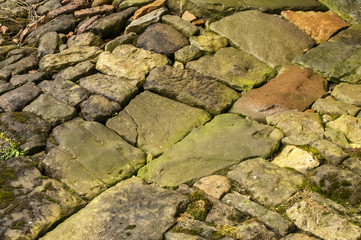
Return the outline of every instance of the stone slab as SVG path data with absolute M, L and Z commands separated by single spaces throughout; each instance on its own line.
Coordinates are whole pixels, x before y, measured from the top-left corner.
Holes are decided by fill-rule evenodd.
M 356 22 L 361 23 L 361 5 L 360 1 L 356 1 L 342 0 L 341 1 L 337 0 L 320 0 L 320 2 L 327 6 L 330 9 L 338 14 L 343 18 L 348 21 L 355 23 Z

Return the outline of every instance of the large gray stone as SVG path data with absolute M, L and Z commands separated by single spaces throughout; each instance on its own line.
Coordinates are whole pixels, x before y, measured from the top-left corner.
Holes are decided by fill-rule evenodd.
M 75 194 L 70 192 L 64 185 L 57 181 L 42 175 L 35 165 L 30 159 L 23 157 L 16 157 L 0 163 L 0 189 L 1 194 L 0 199 L 0 239 L 37 239 L 40 235 L 44 233 L 54 224 L 70 215 L 79 209 L 79 207 L 85 203 L 80 197 Z
M 360 99 L 361 91 L 361 84 L 355 84 L 341 83 L 336 86 L 335 87 L 331 94 L 338 100 L 347 103 L 355 105 L 359 107 L 361 107 L 361 97 Z
M 265 14 L 261 12 L 253 10 L 241 12 L 226 17 L 219 21 L 215 22 L 210 25 L 211 30 L 229 39 L 231 43 L 243 50 L 253 55 L 267 64 L 272 67 L 288 64 L 298 55 L 302 53 L 306 50 L 312 47 L 315 43 L 313 39 L 293 24 L 276 16 Z
M 147 153 L 151 153 L 153 156 L 157 156 L 161 154 L 183 138 L 186 135 L 194 128 L 201 126 L 211 118 L 208 113 L 200 109 L 194 108 L 167 98 L 145 91 L 139 95 L 128 104 L 123 111 L 130 116 L 128 118 L 124 118 L 123 114 L 120 115 L 108 120 L 106 126 L 112 129 L 125 139 L 131 141 L 134 130 L 137 134 L 136 139 L 136 145 Z M 129 126 L 136 126 L 136 128 L 131 132 L 126 128 Z
M 336 117 L 338 117 L 342 115 L 348 115 L 355 116 L 361 109 L 361 108 L 351 104 L 345 102 L 339 101 L 337 101 L 331 98 L 328 98 L 324 99 L 319 99 L 312 105 L 312 109 L 314 109 L 319 113 L 322 115 L 327 114 Z M 339 95 L 341 99 L 345 99 L 345 95 L 341 94 Z M 354 100 L 353 103 L 356 99 L 352 98 L 349 100 Z M 334 94 L 338 95 L 337 93 L 338 89 Z
M 193 106 L 201 108 L 207 111 L 213 115 L 216 115 L 227 110 L 239 97 L 237 93 L 223 84 L 203 76 L 195 74 L 168 66 L 153 69 L 148 76 L 144 85 L 144 89 L 153 91 L 159 94 Z
M 133 147 L 124 141 L 119 135 L 97 122 L 88 122 L 77 118 L 56 127 L 52 133 L 52 141 L 55 141 L 58 145 L 51 149 L 47 156 L 44 158 L 43 163 L 45 171 L 49 176 L 56 178 L 70 186 L 75 192 L 88 198 L 92 198 L 101 192 L 105 188 L 133 175 L 145 162 L 144 153 L 140 150 Z
M 183 183 L 192 182 L 202 177 L 226 170 L 231 166 L 247 158 L 256 156 L 267 157 L 278 148 L 279 142 L 283 135 L 279 130 L 260 124 L 256 122 L 244 119 L 234 114 L 223 114 L 216 117 L 204 126 L 194 129 L 188 136 L 168 150 L 162 155 L 148 164 L 138 172 L 138 176 L 140 176 L 149 182 L 155 182 L 160 185 L 172 187 L 177 186 Z
M 58 48 L 62 43 L 62 42 L 57 32 L 46 32 L 40 39 L 38 49 L 38 56 L 40 60 L 43 56 L 50 54 L 55 54 L 58 49 Z
M 341 0 L 320 0 L 320 2 L 324 4 L 331 10 L 335 12 L 341 16 L 343 18 L 348 21 L 361 23 L 361 2 L 359 1 Z
M 87 61 L 81 62 L 75 65 L 76 66 L 71 66 L 65 69 L 64 69 L 57 73 L 53 75 L 54 80 L 55 79 L 59 79 L 68 80 L 74 82 L 80 79 L 81 78 L 91 75 L 95 70 L 95 65 L 88 60 Z
M 327 123 L 327 128 L 330 129 L 334 129 L 339 131 L 343 133 L 347 138 L 350 142 L 357 144 L 361 144 L 361 118 L 349 116 L 350 115 L 344 115 L 334 121 Z
M 274 206 L 281 204 L 291 197 L 300 187 L 304 183 L 305 177 L 301 174 L 281 167 L 260 158 L 245 161 L 241 163 L 233 170 L 228 173 L 228 177 L 232 180 L 238 182 L 243 187 L 252 195 L 254 199 L 263 204 Z
M 76 214 L 72 216 L 42 238 L 42 240 L 51 240 L 56 239 L 63 240 L 92 239 L 123 239 L 123 238 L 135 240 L 143 239 L 156 240 L 163 240 L 163 235 L 175 222 L 175 216 L 182 205 L 187 201 L 185 197 L 179 194 L 161 188 L 154 185 L 146 185 L 138 178 L 132 178 L 119 183 L 96 198 L 83 209 Z
M 147 27 L 160 21 L 162 15 L 166 14 L 168 10 L 167 9 L 163 7 L 164 8 L 160 8 L 153 11 L 140 17 L 133 21 L 126 27 L 125 32 L 126 33 L 134 32 L 138 34 L 142 33 Z
M 174 55 L 175 60 L 185 64 L 190 61 L 195 60 L 196 60 L 202 56 L 202 52 L 200 49 L 193 45 L 188 45 L 178 50 Z
M 194 70 L 206 76 L 215 78 L 221 82 L 236 90 L 247 90 L 260 85 L 267 81 L 274 76 L 275 71 L 254 57 L 240 50 L 233 48 L 222 48 L 212 56 L 205 56 L 196 61 L 194 61 L 187 63 L 186 68 L 190 70 Z

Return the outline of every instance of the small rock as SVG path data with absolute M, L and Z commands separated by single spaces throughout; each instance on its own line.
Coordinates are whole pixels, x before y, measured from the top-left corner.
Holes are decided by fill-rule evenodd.
M 327 123 L 327 128 L 330 129 L 334 129 L 339 131 L 343 133 L 350 142 L 357 144 L 361 144 L 361 118 L 354 117 L 347 115 L 342 115 L 341 117 L 334 121 Z
M 166 0 L 155 0 L 155 1 L 140 8 L 135 12 L 132 18 L 135 20 L 158 9 L 161 8 L 163 8 L 165 5 Z
M 95 65 L 88 60 L 88 61 L 81 62 L 75 65 L 64 69 L 57 73 L 53 75 L 53 79 L 59 79 L 68 80 L 74 82 L 80 79 L 81 78 L 91 75 L 95 70 Z
M 335 87 L 331 94 L 333 96 L 338 100 L 347 103 L 352 104 L 356 106 L 361 107 L 361 101 L 360 97 L 361 93 L 361 85 L 359 84 L 355 84 L 341 83 L 336 86 Z
M 47 32 L 47 33 L 43 35 L 40 39 L 38 49 L 38 58 L 40 59 L 46 55 L 51 54 L 53 54 L 57 52 L 58 48 L 62 43 L 60 39 L 58 34 L 55 32 Z
M 349 156 L 347 153 L 346 153 L 339 147 L 335 144 L 324 139 L 323 139 L 312 143 L 312 145 L 311 146 L 317 150 L 326 160 L 327 161 L 335 165 L 337 165 L 343 161 L 341 160 L 343 160 Z
M 191 13 L 189 11 L 185 11 L 182 16 L 182 19 L 186 21 L 190 21 L 189 22 L 193 21 L 197 19 L 197 17 L 196 17 Z
M 175 52 L 174 56 L 175 60 L 185 64 L 190 61 L 195 60 L 196 60 L 202 56 L 202 51 L 198 48 L 193 45 L 189 45 L 182 48 Z
M 228 42 L 227 38 L 221 36 L 217 34 L 209 32 L 205 32 L 198 36 L 194 36 L 190 37 L 190 41 L 191 45 L 193 45 L 198 48 L 206 54 L 212 54 L 216 52 L 220 49 L 227 46 Z
M 180 62 L 176 61 L 175 61 L 173 65 L 173 66 L 175 69 L 179 69 L 184 70 L 185 68 L 184 64 Z
M 195 26 L 189 22 L 184 20 L 178 16 L 174 15 L 166 15 L 162 17 L 162 23 L 168 24 L 174 27 L 175 28 L 184 35 L 189 38 L 190 37 L 199 33 L 199 29 Z
M 49 12 L 58 8 L 62 6 L 60 2 L 60 0 L 48 0 L 50 1 L 45 1 L 45 3 L 36 8 L 36 13 L 39 15 L 45 15 Z
M 319 99 L 312 105 L 312 109 L 314 109 L 319 113 L 323 115 L 326 114 L 336 117 L 338 117 L 342 115 L 348 115 L 355 116 L 361 109 L 361 108 L 348 103 L 334 100 L 330 98 L 325 98 L 327 99 Z
M 69 49 L 72 48 L 81 48 L 84 46 L 95 46 L 99 47 L 103 42 L 101 38 L 93 33 L 91 32 L 86 32 L 88 33 L 83 33 L 78 35 L 74 35 L 69 38 L 67 42 L 67 45 Z
M 143 16 L 138 18 L 130 23 L 126 28 L 125 32 L 126 34 L 132 32 L 134 32 L 138 34 L 142 33 L 147 27 L 160 21 L 162 15 L 166 14 L 167 11 L 169 11 L 165 8 L 161 8 L 156 10 L 155 10 Z
M 207 194 L 215 198 L 219 199 L 226 193 L 231 190 L 231 184 L 229 180 L 226 177 L 217 175 L 213 175 L 205 177 L 204 177 L 197 181 L 193 186 L 203 191 Z
M 111 52 L 117 47 L 123 44 L 133 44 L 133 43 L 136 38 L 137 34 L 133 32 L 127 34 L 125 34 L 118 37 L 113 40 L 109 41 L 104 47 L 105 51 L 109 51 Z
M 18 86 L 23 85 L 26 83 L 33 82 L 37 84 L 38 83 L 45 79 L 47 76 L 47 74 L 43 72 L 37 72 L 33 73 L 29 73 L 27 74 L 17 75 L 13 76 L 10 80 L 10 83 L 15 86 Z
M 121 109 L 121 107 L 118 103 L 108 100 L 107 98 L 100 95 L 93 95 L 80 104 L 82 114 L 87 121 L 95 121 L 103 123 L 104 122 L 113 114 L 117 112 Z

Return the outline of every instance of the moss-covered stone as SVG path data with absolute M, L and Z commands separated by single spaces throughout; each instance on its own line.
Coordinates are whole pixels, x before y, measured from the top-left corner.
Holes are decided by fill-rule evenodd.
M 190 202 L 187 207 L 186 210 L 187 213 L 197 220 L 204 221 L 206 218 L 208 213 L 212 207 L 213 205 L 211 201 L 207 198 L 205 193 L 201 191 L 195 191 L 189 196 L 190 200 Z

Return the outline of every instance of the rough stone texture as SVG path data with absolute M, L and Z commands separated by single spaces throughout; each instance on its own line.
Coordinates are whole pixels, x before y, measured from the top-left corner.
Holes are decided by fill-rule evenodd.
M 11 44 L 13 45 L 0 46 L 0 61 L 3 61 L 6 57 L 9 52 L 13 50 L 15 50 L 19 48 L 19 46 L 15 44 Z
M 182 48 L 175 52 L 174 56 L 175 60 L 180 62 L 184 64 L 190 61 L 195 60 L 196 60 L 202 56 L 202 51 L 198 48 L 193 45 L 189 45 Z
M 215 198 L 219 199 L 226 193 L 231 190 L 231 183 L 226 177 L 217 175 L 212 175 L 210 176 L 204 177 L 202 178 L 194 184 L 194 188 L 195 187 L 203 191 L 207 194 Z
M 126 34 L 125 34 L 118 37 L 108 42 L 104 47 L 105 51 L 109 51 L 111 52 L 117 47 L 123 44 L 132 44 L 135 40 L 137 36 L 137 34 L 133 32 L 130 33 Z
M 156 10 L 155 10 L 133 21 L 126 27 L 125 32 L 126 33 L 134 32 L 138 34 L 142 33 L 147 27 L 160 21 L 162 15 L 166 14 L 168 10 L 165 8 L 161 8 Z
M 104 39 L 114 37 L 120 34 L 120 32 L 124 29 L 127 19 L 134 13 L 137 8 L 133 7 L 132 7 L 120 12 L 111 14 L 103 18 L 101 18 L 97 20 L 85 29 L 87 30 L 85 31 L 90 31 L 96 35 L 101 36 L 103 40 Z
M 272 163 L 277 165 L 281 167 L 287 167 L 292 168 L 304 174 L 308 174 L 308 172 L 319 165 L 319 162 L 315 159 L 313 155 L 306 151 L 299 148 L 295 146 L 286 146 L 279 155 L 276 156 L 272 162 Z
M 163 235 L 175 222 L 174 217 L 182 205 L 187 201 L 185 197 L 179 194 L 158 187 L 153 185 L 147 185 L 137 178 L 132 178 L 122 182 L 111 188 L 96 198 L 82 210 L 65 221 L 52 231 L 42 238 L 42 240 L 59 239 L 70 240 L 75 239 L 115 239 L 124 238 L 136 240 L 143 239 L 146 233 L 146 238 L 150 240 L 159 240 L 163 239 Z
M 165 66 L 163 67 L 153 69 L 148 76 L 144 85 L 144 89 L 153 91 L 159 94 L 196 107 L 199 107 L 207 111 L 213 115 L 216 115 L 227 110 L 239 97 L 237 93 L 223 84 L 203 76 L 190 73 L 183 70 L 173 68 L 169 66 Z
M 175 28 L 185 36 L 189 38 L 190 37 L 199 33 L 199 29 L 194 25 L 188 21 L 183 20 L 181 17 L 174 15 L 166 15 L 162 17 L 162 23 L 168 24 L 174 27 Z
M 343 18 L 348 21 L 353 22 L 357 22 L 361 23 L 361 4 L 359 1 L 341 0 L 342 1 L 336 0 L 320 0 L 320 2 L 324 4 L 330 9 L 338 14 Z
M 80 104 L 82 116 L 83 116 L 85 120 L 90 121 L 97 121 L 102 123 L 104 122 L 110 117 L 117 112 L 121 110 L 121 107 L 117 102 L 111 101 L 105 97 L 101 95 L 92 95 L 91 97 Z
M 44 3 L 38 7 L 37 7 L 36 11 L 38 15 L 45 15 L 50 11 L 54 10 L 62 6 L 60 2 L 60 0 L 48 0 L 50 1 L 45 1 L 45 3 Z
M 58 33 L 54 32 L 46 32 L 40 39 L 38 49 L 38 58 L 40 59 L 44 56 L 49 54 L 53 54 L 57 51 L 59 46 L 61 45 L 61 41 L 59 37 Z
M 324 139 L 312 143 L 312 147 L 316 149 L 325 159 L 328 162 L 336 165 L 342 162 L 342 160 L 343 160 L 349 156 L 347 153 L 346 153 L 339 147 L 335 144 Z
M 190 44 L 198 48 L 203 52 L 206 54 L 212 54 L 216 52 L 220 49 L 227 46 L 228 42 L 227 38 L 226 38 L 214 33 L 206 31 L 202 33 L 202 34 L 198 36 L 194 36 L 190 37 Z
M 44 71 L 50 73 L 55 73 L 70 66 L 75 65 L 81 62 L 91 59 L 96 58 L 101 52 L 100 48 L 93 46 L 84 46 L 80 48 L 73 48 L 64 50 L 60 53 L 48 55 L 42 58 L 39 64 L 39 68 Z
M 344 208 L 330 200 L 326 199 L 315 193 L 306 193 L 302 199 L 291 207 L 286 211 L 289 218 L 294 222 L 296 226 L 303 230 L 311 233 L 321 238 L 326 240 L 349 239 L 357 239 L 361 237 L 361 228 L 349 222 L 344 216 L 340 215 L 340 212 L 347 213 Z
M 289 10 L 281 13 L 281 15 L 304 31 L 312 37 L 316 42 L 316 43 L 320 43 L 328 40 L 334 33 L 343 28 L 350 26 L 350 24 L 344 21 L 335 13 L 331 11 L 325 12 L 316 12 L 312 11 L 308 12 L 304 12 L 300 11 L 296 12 Z
M 197 179 L 217 172 L 225 169 L 247 158 L 257 156 L 267 157 L 278 148 L 279 140 L 284 136 L 281 132 L 268 126 L 259 124 L 256 122 L 244 119 L 234 114 L 224 114 L 215 117 L 212 121 L 201 127 L 195 129 L 186 137 L 180 142 L 176 144 L 157 159 L 152 161 L 138 172 L 138 176 L 140 176 L 149 182 L 155 182 L 163 186 L 177 186 L 183 183 L 191 182 Z
M 73 66 L 68 67 L 53 75 L 54 80 L 55 79 L 59 79 L 68 80 L 74 82 L 80 79 L 81 78 L 91 75 L 94 71 L 95 69 L 95 65 L 88 60 L 88 61 L 81 62 Z
M 361 144 L 361 118 L 349 116 L 350 115 L 344 115 L 334 121 L 327 123 L 327 128 L 337 130 L 343 133 L 347 138 L 350 142 L 357 144 Z
M 136 140 L 136 146 L 148 153 L 157 156 L 161 154 L 183 138 L 186 135 L 194 128 L 202 125 L 211 119 L 208 113 L 200 109 L 190 107 L 182 103 L 177 102 L 146 91 L 140 94 L 125 107 L 124 112 L 131 118 L 124 118 L 123 114 L 120 115 L 108 120 L 107 126 L 116 132 L 125 139 L 131 142 L 134 130 L 137 132 Z M 128 125 L 136 127 L 131 133 L 128 129 Z
M 20 111 L 28 104 L 32 101 L 38 96 L 40 95 L 41 91 L 34 83 L 28 83 L 16 89 L 15 89 L 5 93 L 4 94 L 0 96 L 0 107 L 6 111 L 10 111 L 12 112 L 16 111 Z
M 170 64 L 171 62 L 166 56 L 159 54 L 146 50 L 135 47 L 133 45 L 129 44 L 125 44 L 115 48 L 112 52 L 114 56 L 121 61 L 125 61 L 133 63 L 135 67 L 141 70 L 146 74 L 150 72 L 153 68 L 160 67 Z
M 13 76 L 10 80 L 10 83 L 15 86 L 19 86 L 30 82 L 38 83 L 45 79 L 47 76 L 47 74 L 43 72 L 36 72 L 34 73 L 30 73 L 26 74 L 18 75 Z
M 262 87 L 256 89 L 252 89 L 241 96 L 231 109 L 230 112 L 239 113 L 247 116 L 255 120 L 262 122 L 266 122 L 266 117 L 282 112 L 295 109 L 302 111 L 311 105 L 314 101 L 327 93 L 324 89 L 324 81 L 326 80 L 306 69 L 302 69 L 295 66 L 286 66 L 280 70 L 276 78 L 273 79 Z
M 205 239 L 211 239 L 217 232 L 217 228 L 214 226 L 210 226 L 203 222 L 198 220 L 196 220 L 186 215 L 187 216 L 181 216 L 181 217 L 177 219 L 177 224 L 173 227 L 176 229 L 181 229 L 181 232 L 186 231 L 184 232 L 195 233 L 201 237 Z
M 270 68 L 265 64 L 254 57 L 240 50 L 233 48 L 222 48 L 213 56 L 205 56 L 196 61 L 194 61 L 187 63 L 186 68 L 190 70 L 194 70 L 206 76 L 215 78 L 219 81 L 229 86 L 230 87 L 240 91 L 250 89 L 258 86 L 265 82 L 274 76 L 274 70 Z
M 335 87 L 331 94 L 338 100 L 344 102 L 355 105 L 359 107 L 361 107 L 361 97 L 360 99 L 361 91 L 361 84 L 355 84 L 341 83 L 336 86 Z
M 106 51 L 106 52 L 101 53 L 98 58 L 98 60 L 96 64 L 96 69 L 101 72 L 108 75 L 114 76 L 120 78 L 126 78 L 132 80 L 133 80 L 134 85 L 138 86 L 142 85 L 145 79 L 145 75 L 143 71 L 140 69 L 133 63 L 132 62 L 119 59 L 115 55 L 111 53 Z
M 0 163 L 0 190 L 1 194 L 0 211 L 0 239 L 36 239 L 42 233 L 46 232 L 53 224 L 75 212 L 80 205 L 84 204 L 84 201 L 79 197 L 69 191 L 60 183 L 53 179 L 49 179 L 41 174 L 39 170 L 34 167 L 34 162 L 27 158 L 23 157 L 16 157 Z
M 149 4 L 155 0 L 127 0 L 121 1 L 119 0 L 114 2 L 117 4 L 118 2 L 118 9 L 121 10 L 119 11 L 124 10 L 130 7 L 141 7 L 146 5 Z
M 166 234 L 165 232 L 164 239 L 167 240 L 205 240 L 205 239 L 199 236 L 197 236 L 189 234 L 181 233 L 171 232 L 167 232 Z
M 4 93 L 14 89 L 14 86 L 12 84 L 2 80 L 0 80 L 0 95 Z
M 356 47 L 360 47 L 361 45 L 361 34 L 360 36 L 361 28 L 361 24 L 354 24 L 347 28 L 347 29 L 342 31 L 333 37 L 328 41 L 333 42 L 341 42 L 347 45 L 353 46 Z
M 328 98 L 324 99 L 319 99 L 312 105 L 312 109 L 314 109 L 319 113 L 322 115 L 327 114 L 333 116 L 338 117 L 342 115 L 348 115 L 355 116 L 361 109 L 361 108 L 345 102 L 337 101 L 331 98 Z M 345 95 L 340 94 L 341 98 Z M 336 90 L 336 95 L 338 95 Z
M 100 73 L 93 75 L 83 78 L 79 80 L 79 85 L 93 94 L 97 94 L 102 95 L 108 98 L 113 101 L 117 102 L 122 105 L 131 99 L 131 97 L 135 95 L 137 91 L 137 89 L 134 84 L 123 78 L 105 75 Z
M 304 182 L 304 177 L 303 175 L 278 166 L 265 160 L 260 158 L 256 158 L 242 162 L 233 170 L 229 172 L 227 176 L 232 180 L 237 182 L 247 189 L 247 191 L 251 193 L 254 199 L 263 204 L 271 206 L 276 206 L 284 202 L 294 194 Z
M 273 115 L 266 118 L 268 124 L 274 125 L 281 129 L 284 133 L 287 136 L 281 140 L 283 144 L 300 145 L 306 145 L 323 138 L 323 134 L 324 130 L 322 123 L 321 117 L 316 113 L 307 113 L 295 111 L 287 111 Z
M 328 165 L 324 165 L 318 168 L 317 168 L 313 175 L 311 176 L 310 181 L 312 183 L 320 189 L 319 191 L 326 195 L 328 197 L 339 202 L 347 203 L 358 207 L 361 202 L 361 176 L 347 169 L 340 169 L 334 166 Z
M 38 62 L 35 56 L 31 55 L 27 57 L 25 57 L 14 63 L 9 65 L 4 66 L 0 71 L 0 80 L 4 80 L 6 81 L 10 79 L 13 76 L 20 74 L 25 73 L 30 70 L 37 68 Z
M 25 112 L 29 112 L 34 114 L 49 122 L 52 127 L 54 127 L 66 121 L 70 120 L 76 116 L 77 112 L 75 108 L 61 102 L 55 98 L 48 94 L 42 94 L 36 99 L 22 110 Z
M 9 138 L 14 144 L 18 144 L 20 149 L 30 155 L 41 151 L 44 149 L 50 128 L 49 124 L 44 120 L 30 113 L 24 112 L 6 112 L 0 114 L 0 132 L 4 134 L 5 138 Z
M 161 8 L 165 7 L 165 4 L 166 0 L 155 0 L 155 1 L 140 8 L 135 12 L 132 18 L 134 20 L 138 19 L 143 16 L 152 12 L 156 11 Z
M 279 214 L 250 200 L 249 197 L 240 194 L 236 192 L 228 194 L 221 200 L 225 203 L 235 208 L 243 213 L 250 215 L 259 219 L 265 224 L 269 227 L 283 236 L 286 235 L 294 230 L 294 225 L 290 222 L 285 219 Z
M 45 80 L 38 84 L 38 85 L 44 93 L 52 95 L 54 97 L 58 100 L 62 102 L 71 106 L 76 107 L 79 103 L 88 98 L 89 94 L 87 90 L 72 82 L 67 80 L 57 79 L 52 81 Z
M 361 159 L 356 157 L 351 157 L 343 161 L 342 165 L 346 167 L 354 172 L 359 173 L 357 174 L 361 175 Z
M 233 207 L 228 205 L 217 199 L 210 198 L 211 201 L 213 205 L 211 210 L 209 211 L 205 220 L 205 222 L 209 223 L 213 223 L 219 225 L 225 225 L 234 226 L 238 225 L 242 222 L 243 222 L 247 219 L 248 215 L 239 211 Z
M 299 233 L 288 234 L 285 238 L 281 239 L 284 240 L 320 240 L 317 238 L 308 236 L 307 234 Z
M 240 12 L 213 23 L 210 25 L 210 29 L 223 36 L 227 37 L 231 43 L 243 50 L 253 55 L 267 64 L 272 68 L 280 65 L 284 65 L 289 63 L 297 56 L 314 45 L 314 40 L 301 30 L 291 23 L 281 19 L 278 17 L 253 10 Z M 278 46 L 273 48 L 270 53 L 270 46 Z M 267 45 L 263 43 L 267 41 Z M 241 32 L 243 34 L 237 34 Z
M 269 230 L 261 223 L 257 221 L 253 221 L 248 223 L 246 222 L 241 224 L 237 226 L 236 234 L 237 238 L 240 238 L 246 240 L 255 240 L 259 239 L 276 240 L 276 234 Z
M 97 122 L 88 122 L 78 118 L 74 119 L 56 127 L 52 133 L 52 138 L 58 145 L 51 149 L 43 161 L 44 168 L 47 175 L 58 179 L 66 184 L 79 194 L 88 198 L 92 198 L 104 190 L 105 187 L 116 183 L 123 179 L 128 178 L 134 174 L 145 162 L 144 153 L 140 150 L 133 147 L 124 141 L 119 135 Z
M 137 142 L 138 134 L 137 129 L 138 127 L 130 115 L 125 111 L 120 111 L 117 116 L 112 118 L 107 121 L 106 126 L 111 129 L 118 133 L 121 137 L 134 146 L 135 146 Z M 117 124 L 120 123 L 124 125 Z
M 173 27 L 167 24 L 157 23 L 149 27 L 138 37 L 136 45 L 138 47 L 168 56 L 173 55 L 176 51 L 189 44 L 189 42 L 187 38 L 179 32 Z
M 102 39 L 98 36 L 91 32 L 87 32 L 78 35 L 74 35 L 69 38 L 67 42 L 68 49 L 69 48 L 81 48 L 84 46 L 99 46 L 103 43 Z

